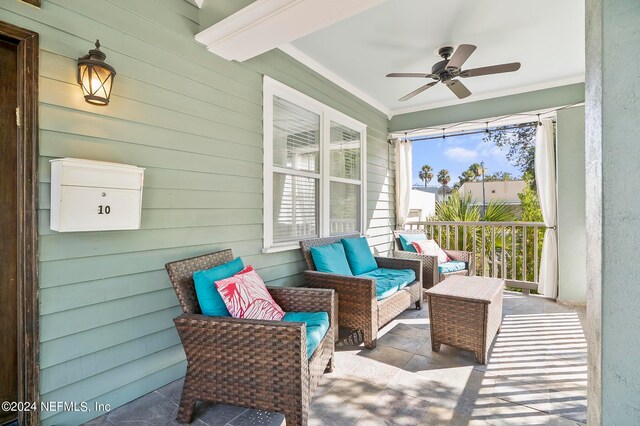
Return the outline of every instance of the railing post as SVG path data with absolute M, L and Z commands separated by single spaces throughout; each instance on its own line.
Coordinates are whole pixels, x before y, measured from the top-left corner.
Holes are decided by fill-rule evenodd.
M 463 246 L 462 250 L 466 251 L 467 249 L 467 226 L 465 225 L 463 225 Z
M 482 250 L 482 277 L 486 277 L 486 230 L 485 226 L 481 226 Z
M 523 281 L 527 282 L 527 226 L 524 226 L 523 229 Z
M 496 246 L 495 229 L 496 227 L 492 225 L 491 230 L 492 235 L 491 254 L 491 276 L 494 278 L 498 277 L 497 276 L 496 259 Z
M 534 226 L 534 282 L 538 284 L 538 238 L 539 230 L 540 228 L 536 226 L 535 228 Z
M 478 264 L 479 264 L 477 256 L 477 230 L 475 225 L 473 225 L 472 228 L 473 235 L 472 238 L 472 255 L 474 256 L 475 266 L 476 271 L 474 271 L 477 276 L 478 270 Z
M 450 235 L 450 225 L 446 224 L 448 225 L 445 225 L 446 229 L 446 233 L 447 245 L 446 244 L 447 249 L 450 249 L 451 244 Z
M 504 224 L 502 227 L 502 237 L 501 258 L 502 269 L 501 273 L 501 278 L 506 280 L 506 230 Z
M 516 253 L 516 244 L 517 238 L 516 227 L 512 225 L 512 280 L 517 280 Z

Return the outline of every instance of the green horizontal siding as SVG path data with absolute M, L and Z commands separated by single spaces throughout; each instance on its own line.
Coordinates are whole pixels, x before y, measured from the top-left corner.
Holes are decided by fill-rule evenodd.
M 262 75 L 272 77 L 352 117 L 367 124 L 367 208 L 369 240 L 377 253 L 386 254 L 391 247 L 390 231 L 395 225 L 393 202 L 395 157 L 386 141 L 389 121 L 385 115 L 276 49 L 242 64 L 217 57 L 193 40 L 199 28 L 198 9 L 187 0 L 47 0 L 40 9 L 12 0 L 0 3 L 2 20 L 40 33 L 40 118 L 39 199 L 41 339 L 41 394 L 44 401 L 96 401 L 116 407 L 182 376 L 185 370 L 184 354 L 172 321 L 181 311 L 164 269 L 166 262 L 227 248 L 254 266 L 271 286 L 300 285 L 304 262 L 297 250 L 262 255 L 263 199 Z M 49 229 L 50 159 L 72 157 L 139 165 L 146 168 L 141 230 L 57 234 Z M 117 70 L 111 103 L 107 108 L 86 104 L 75 81 L 76 59 L 85 54 L 99 37 L 108 60 Z M 100 413 L 42 413 L 43 424 L 78 424 Z

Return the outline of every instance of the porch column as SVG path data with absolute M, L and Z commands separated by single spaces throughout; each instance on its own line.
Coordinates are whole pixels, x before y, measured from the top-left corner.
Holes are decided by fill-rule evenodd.
M 602 424 L 611 425 L 640 424 L 640 364 L 637 359 L 640 352 L 640 337 L 637 330 L 640 319 L 640 262 L 636 259 L 640 245 L 640 197 L 635 191 L 640 161 L 640 131 L 639 127 L 640 107 L 640 3 L 636 0 L 586 0 L 586 181 L 588 309 L 587 331 L 589 364 L 588 422 L 592 425 Z
M 576 107 L 562 110 L 557 113 L 557 136 L 556 157 L 557 161 L 558 257 L 558 301 L 563 303 L 584 305 L 586 301 L 586 245 L 585 206 L 585 112 L 584 107 Z

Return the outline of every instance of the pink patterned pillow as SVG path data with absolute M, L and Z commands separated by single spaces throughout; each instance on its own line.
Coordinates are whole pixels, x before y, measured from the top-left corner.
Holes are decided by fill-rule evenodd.
M 216 281 L 216 287 L 225 304 L 231 315 L 236 318 L 267 320 L 281 320 L 284 315 L 283 311 L 270 295 L 263 281 L 257 273 L 252 269 L 247 268 L 239 273 L 231 277 L 222 280 Z
M 254 270 L 252 266 L 253 265 L 249 265 L 247 266 L 239 272 L 235 274 L 234 273 L 234 277 L 236 275 L 244 274 L 248 272 L 254 271 Z
M 435 240 L 419 240 L 411 243 L 419 254 L 422 254 L 430 256 L 437 256 L 439 264 L 445 263 L 451 260 L 443 250 L 439 246 Z

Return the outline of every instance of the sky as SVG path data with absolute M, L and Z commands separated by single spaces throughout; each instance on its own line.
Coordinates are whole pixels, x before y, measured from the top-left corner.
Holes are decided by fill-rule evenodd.
M 484 161 L 487 175 L 500 171 L 509 172 L 515 177 L 521 177 L 521 172 L 510 164 L 506 157 L 506 151 L 499 148 L 492 143 L 483 141 L 484 133 L 443 138 L 413 142 L 413 183 L 417 185 L 425 185 L 417 176 L 423 164 L 427 164 L 432 167 L 434 177 L 428 186 L 440 186 L 437 182 L 437 174 L 442 169 L 447 169 L 451 178 L 450 187 L 457 182 L 460 175 L 473 163 Z

